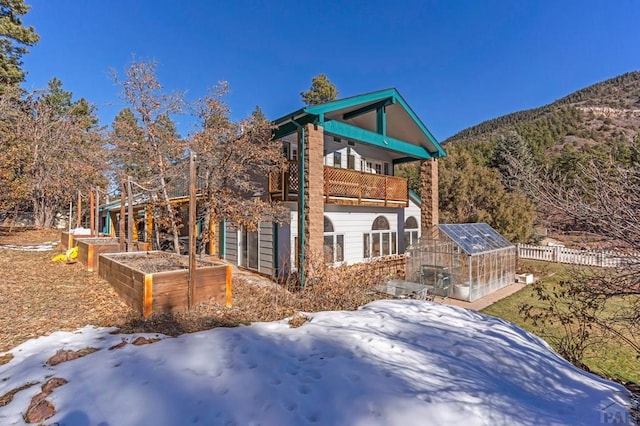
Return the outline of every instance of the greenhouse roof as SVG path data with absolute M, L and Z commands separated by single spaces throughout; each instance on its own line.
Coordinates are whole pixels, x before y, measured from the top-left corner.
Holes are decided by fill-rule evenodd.
M 437 227 L 449 237 L 468 254 L 473 255 L 496 250 L 510 248 L 514 246 L 486 223 L 468 223 L 464 224 L 441 224 Z

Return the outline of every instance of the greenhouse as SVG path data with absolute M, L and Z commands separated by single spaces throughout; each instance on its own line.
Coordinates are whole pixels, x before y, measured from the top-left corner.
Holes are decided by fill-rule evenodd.
M 421 239 L 406 250 L 406 280 L 419 284 L 435 295 L 467 301 L 472 301 L 489 294 L 514 282 L 516 262 L 516 247 L 505 239 L 486 223 L 470 223 L 466 224 L 442 224 L 435 227 L 429 232 L 424 233 Z

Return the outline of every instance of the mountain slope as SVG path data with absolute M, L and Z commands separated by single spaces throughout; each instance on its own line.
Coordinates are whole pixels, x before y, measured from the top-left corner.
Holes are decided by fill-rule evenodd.
M 578 149 L 606 142 L 618 142 L 627 143 L 634 140 L 640 128 L 640 72 L 634 71 L 610 79 L 585 88 L 568 95 L 550 104 L 538 108 L 520 111 L 489 120 L 464 130 L 444 141 L 445 144 L 485 143 L 493 141 L 497 137 L 510 131 L 516 131 L 531 145 L 534 155 L 540 158 L 551 152 L 559 150 L 568 144 Z

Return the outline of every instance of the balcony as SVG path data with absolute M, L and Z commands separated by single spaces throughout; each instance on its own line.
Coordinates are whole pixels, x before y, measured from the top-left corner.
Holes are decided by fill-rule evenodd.
M 404 207 L 408 206 L 408 187 L 406 179 L 397 177 L 368 173 L 347 169 L 324 166 L 324 186 L 323 195 L 326 203 L 349 205 Z M 289 201 L 294 201 L 298 199 L 299 182 L 298 163 L 291 160 L 286 171 L 273 173 L 269 177 L 269 192 L 272 200 Z

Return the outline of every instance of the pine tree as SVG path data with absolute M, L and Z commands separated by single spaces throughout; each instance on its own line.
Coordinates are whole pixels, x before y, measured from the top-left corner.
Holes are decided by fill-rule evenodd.
M 312 78 L 312 83 L 309 90 L 301 92 L 301 96 L 304 103 L 309 106 L 321 104 L 335 100 L 337 98 L 338 92 L 335 85 L 331 82 L 325 74 L 320 74 Z
M 14 86 L 24 81 L 25 72 L 21 68 L 22 64 L 21 57 L 28 52 L 25 46 L 32 46 L 38 42 L 39 38 L 33 27 L 25 27 L 22 22 L 21 17 L 29 11 L 30 7 L 25 4 L 23 0 L 2 0 L 0 3 L 0 92 L 4 91 L 6 86 Z
M 518 183 L 527 176 L 532 174 L 535 164 L 530 148 L 526 141 L 515 131 L 511 131 L 504 135 L 500 135 L 497 140 L 491 161 L 489 165 L 499 171 L 501 181 L 504 187 L 510 190 L 514 190 L 518 188 Z

